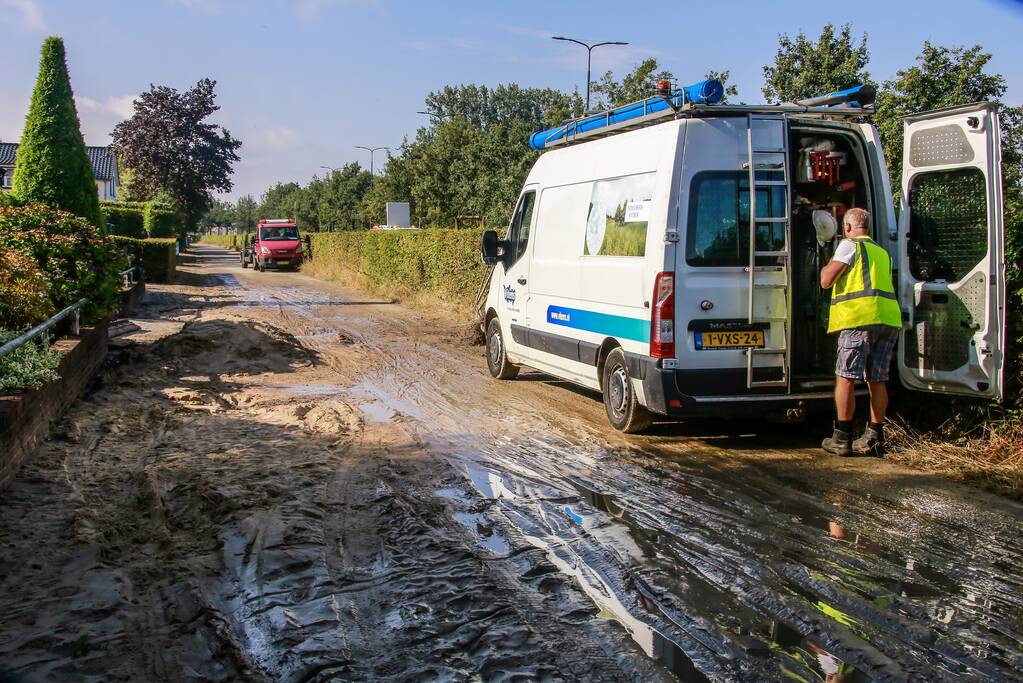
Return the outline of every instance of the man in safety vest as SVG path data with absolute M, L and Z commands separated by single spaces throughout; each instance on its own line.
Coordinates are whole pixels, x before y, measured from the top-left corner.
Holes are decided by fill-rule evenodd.
M 846 212 L 843 223 L 845 239 L 839 245 L 832 259 L 821 271 L 821 287 L 832 288 L 828 333 L 839 332 L 835 395 L 837 417 L 832 437 L 825 439 L 821 446 L 828 451 L 844 457 L 857 453 L 881 456 L 884 448 L 883 426 L 888 400 L 886 385 L 891 361 L 901 325 L 901 314 L 892 280 L 891 260 L 887 252 L 869 237 L 870 214 L 863 209 L 853 208 Z M 855 410 L 855 384 L 856 380 L 866 380 L 870 395 L 870 421 L 863 435 L 853 443 L 852 422 Z

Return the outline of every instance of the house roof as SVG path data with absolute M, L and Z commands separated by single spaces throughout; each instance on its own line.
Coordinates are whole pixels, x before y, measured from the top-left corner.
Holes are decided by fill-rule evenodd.
M 87 151 L 89 155 L 94 176 L 98 180 L 111 180 L 117 173 L 117 164 L 116 157 L 110 147 L 87 146 Z M 8 143 L 0 142 L 0 166 L 13 167 L 15 163 L 18 143 Z

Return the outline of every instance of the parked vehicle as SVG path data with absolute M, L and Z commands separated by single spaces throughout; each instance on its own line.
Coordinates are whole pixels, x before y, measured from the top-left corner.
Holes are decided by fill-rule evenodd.
M 303 241 L 294 219 L 261 219 L 258 224 L 255 231 L 248 237 L 241 251 L 240 260 L 243 268 L 250 265 L 261 272 L 269 268 L 285 268 L 297 270 L 302 262 L 304 254 Z
M 494 378 L 512 378 L 522 364 L 602 392 L 610 424 L 625 432 L 639 431 L 650 423 L 651 413 L 675 416 L 773 414 L 792 421 L 831 404 L 836 339 L 826 334 L 830 298 L 818 283 L 819 268 L 830 259 L 838 239 L 818 244 L 811 213 L 825 209 L 839 219 L 849 207 L 864 207 L 872 214 L 875 241 L 892 254 L 904 324 L 894 365 L 905 388 L 922 391 L 994 398 L 1003 395 L 1005 293 L 999 123 L 995 105 L 983 103 L 918 114 L 905 120 L 900 220 L 897 224 L 892 193 L 877 131 L 868 121 L 872 91 L 862 88 L 788 105 L 721 105 L 680 90 L 533 135 L 530 144 L 545 150 L 527 177 L 504 240 L 491 230 L 483 236 L 482 258 L 495 266 L 483 311 L 489 369 Z

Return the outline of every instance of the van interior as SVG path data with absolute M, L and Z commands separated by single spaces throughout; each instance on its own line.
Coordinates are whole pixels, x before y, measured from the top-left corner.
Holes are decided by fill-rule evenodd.
M 793 389 L 809 390 L 831 385 L 837 352 L 834 341 L 827 333 L 830 293 L 819 286 L 819 270 L 830 260 L 842 235 L 842 218 L 848 209 L 858 207 L 871 211 L 868 173 L 862 145 L 854 137 L 832 129 L 794 126 L 790 130 L 790 171 L 792 199 L 791 209 L 793 326 L 791 334 Z M 827 210 L 837 219 L 838 231 L 834 239 L 822 246 L 818 244 L 816 231 L 812 222 L 812 212 L 817 209 Z

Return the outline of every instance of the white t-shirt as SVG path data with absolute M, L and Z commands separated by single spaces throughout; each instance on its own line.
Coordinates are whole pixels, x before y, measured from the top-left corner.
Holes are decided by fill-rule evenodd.
M 850 267 L 855 259 L 857 250 L 855 242 L 850 239 L 843 239 L 837 247 L 832 260 L 839 261 Z

